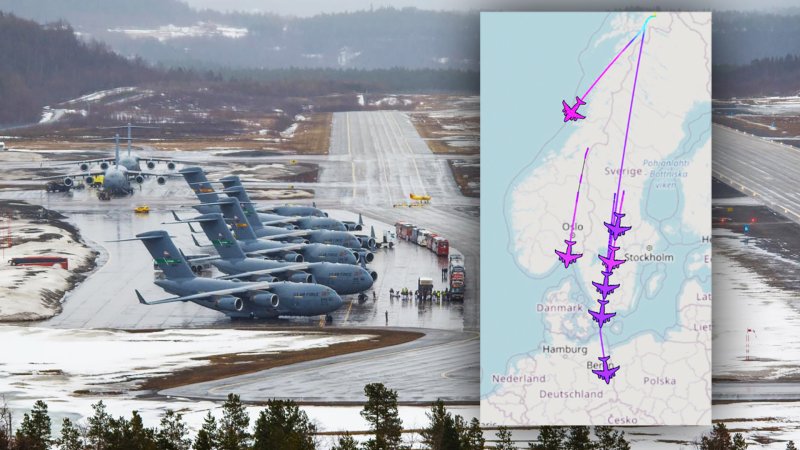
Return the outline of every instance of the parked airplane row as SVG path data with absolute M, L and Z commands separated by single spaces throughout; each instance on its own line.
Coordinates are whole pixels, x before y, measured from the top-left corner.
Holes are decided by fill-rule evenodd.
M 174 211 L 175 223 L 186 224 L 195 232 L 191 224 L 198 223 L 217 255 L 187 255 L 178 250 L 166 231 L 161 230 L 138 234 L 135 239 L 143 242 L 165 277 L 155 284 L 177 297 L 148 301 L 137 291 L 139 302 L 150 305 L 184 301 L 190 301 L 221 312 L 233 318 L 270 318 L 284 316 L 307 316 L 324 315 L 331 321 L 330 313 L 344 304 L 340 296 L 357 294 L 362 302 L 378 276 L 376 272 L 368 269 L 366 264 L 374 258 L 375 236 L 356 235 L 347 230 L 360 231 L 364 223 L 339 222 L 314 206 L 282 205 L 258 210 L 250 199 L 238 176 L 229 176 L 219 180 L 224 189 L 216 191 L 200 167 L 190 167 L 179 171 L 202 203 L 192 206 L 202 214 L 189 219 L 182 219 Z M 197 276 L 197 268 L 206 263 L 213 265 L 225 275 L 211 279 Z M 193 235 L 195 245 L 205 248 Z

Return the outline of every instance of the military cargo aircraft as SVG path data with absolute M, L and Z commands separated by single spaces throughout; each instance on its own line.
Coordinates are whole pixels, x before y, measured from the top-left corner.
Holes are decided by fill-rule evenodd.
M 378 276 L 376 272 L 371 272 L 357 265 L 322 262 L 310 263 L 296 263 L 247 257 L 220 213 L 203 214 L 190 220 L 199 223 L 221 257 L 208 260 L 222 272 L 231 275 L 223 278 L 236 278 L 242 280 L 274 281 L 278 279 L 297 282 L 318 283 L 333 288 L 339 295 L 360 294 L 360 298 L 365 298 L 364 292 L 370 288 Z
M 196 277 L 186 260 L 174 244 L 166 231 L 160 230 L 138 234 L 134 240 L 142 241 L 166 277 L 154 282 L 164 290 L 177 296 L 147 302 L 137 289 L 136 294 L 141 304 L 150 305 L 189 301 L 223 313 L 232 318 L 273 318 L 291 316 L 310 316 L 325 315 L 328 321 L 332 320 L 330 313 L 341 307 L 343 301 L 333 289 L 322 285 L 282 281 L 276 282 L 248 282 Z

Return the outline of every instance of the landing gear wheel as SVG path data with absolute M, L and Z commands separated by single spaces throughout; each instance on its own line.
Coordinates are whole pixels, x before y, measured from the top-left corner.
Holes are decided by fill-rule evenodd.
M 394 244 L 390 242 L 389 244 L 389 248 L 392 249 L 393 249 Z
M 325 323 L 328 324 L 332 324 L 333 320 L 333 317 L 329 314 L 328 313 L 325 317 Z
M 360 293 L 358 296 L 358 301 L 359 303 L 363 303 L 366 302 L 367 298 L 367 295 L 363 293 Z

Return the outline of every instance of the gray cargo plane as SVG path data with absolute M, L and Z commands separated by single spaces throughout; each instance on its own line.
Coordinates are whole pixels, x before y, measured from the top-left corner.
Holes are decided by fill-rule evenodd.
M 310 316 L 325 315 L 328 321 L 332 320 L 330 313 L 341 307 L 343 301 L 333 289 L 323 285 L 287 282 L 247 282 L 197 277 L 165 231 L 159 230 L 138 234 L 134 240 L 141 240 L 165 275 L 165 279 L 154 281 L 157 285 L 166 291 L 177 296 L 148 302 L 136 289 L 139 302 L 146 305 L 191 301 L 197 304 L 223 313 L 232 318 L 273 318 L 285 316 Z
M 141 162 L 145 161 L 147 169 L 153 170 L 158 162 L 166 163 L 168 170 L 175 170 L 177 161 L 171 159 L 152 157 L 141 157 L 132 153 L 132 128 L 155 128 L 157 127 L 137 126 L 129 123 L 125 126 L 115 127 L 108 127 L 104 129 L 127 129 L 127 154 L 120 155 L 118 164 L 130 171 L 142 171 Z M 115 162 L 115 158 L 100 158 L 77 161 L 73 161 L 61 163 L 56 165 L 62 165 L 77 164 L 80 170 L 84 172 L 89 171 L 92 164 L 99 164 L 100 169 L 105 170 L 112 166 Z
M 220 259 L 212 258 L 207 259 L 217 268 L 230 276 L 221 278 L 253 279 L 259 281 L 274 281 L 278 279 L 290 281 L 311 283 L 315 282 L 330 287 L 341 295 L 362 293 L 371 287 L 378 274 L 356 265 L 323 262 L 311 263 L 297 263 L 268 260 L 261 258 L 249 258 L 243 251 L 220 213 L 210 213 L 189 220 L 199 223 L 221 257 Z
M 98 198 L 105 200 L 115 197 L 120 197 L 130 195 L 134 192 L 130 181 L 132 180 L 139 184 L 143 183 L 146 176 L 155 176 L 159 185 L 166 184 L 166 179 L 160 174 L 128 169 L 120 163 L 119 135 L 115 135 L 115 157 L 113 166 L 108 166 L 101 170 L 92 170 L 70 174 L 39 178 L 42 180 L 62 178 L 65 186 L 72 187 L 75 183 L 74 178 L 84 178 L 85 182 L 90 185 L 94 184 L 102 175 L 102 181 L 101 188 L 98 192 Z
M 328 217 L 324 217 L 297 215 L 290 215 L 262 212 L 259 215 L 264 223 L 269 225 L 274 224 L 280 224 L 283 220 L 297 224 L 299 228 L 306 229 L 327 229 L 337 231 L 361 231 L 363 228 L 363 222 L 359 214 L 359 222 L 345 221 L 341 221 Z M 251 204 L 252 210 L 255 211 L 255 206 L 251 201 L 239 177 L 234 175 L 230 175 L 222 178 L 218 181 L 223 184 L 223 192 L 231 196 L 237 197 L 243 205 Z
M 277 206 L 266 208 L 262 208 L 261 212 L 273 213 L 283 216 L 305 216 L 328 217 L 327 213 L 313 206 L 291 205 L 277 205 Z M 196 194 L 207 193 L 211 193 L 215 192 L 201 167 L 188 167 L 179 171 L 185 178 L 190 187 Z M 209 211 L 200 211 L 204 213 Z
M 363 257 L 365 261 L 370 262 L 374 259 L 374 255 L 369 252 L 362 253 L 363 249 L 353 249 L 340 245 L 315 242 L 284 243 L 272 240 L 258 238 L 255 228 L 250 221 L 236 198 L 227 197 L 216 203 L 204 205 L 216 207 L 221 210 L 224 217 L 230 221 L 235 231 L 234 235 L 242 247 L 244 251 L 252 256 L 257 255 L 278 255 L 289 261 L 330 262 L 336 263 L 355 264 Z M 294 231 L 271 227 L 275 233 L 270 238 L 284 238 L 301 239 L 301 235 L 306 235 L 307 231 Z M 341 233 L 339 232 L 330 232 L 317 231 L 313 233 Z M 177 221 L 182 221 L 176 214 L 172 213 Z M 195 239 L 195 244 L 200 247 L 199 243 Z M 297 258 L 300 254 L 302 258 Z

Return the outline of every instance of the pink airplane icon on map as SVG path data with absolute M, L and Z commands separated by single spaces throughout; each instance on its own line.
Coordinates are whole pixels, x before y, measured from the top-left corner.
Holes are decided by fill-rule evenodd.
M 571 120 L 576 121 L 581 119 L 585 119 L 585 116 L 578 113 L 578 108 L 581 106 L 586 104 L 582 99 L 576 96 L 575 98 L 576 102 L 573 106 L 569 106 L 564 99 L 562 102 L 562 112 L 564 115 L 564 121 L 565 123 Z

